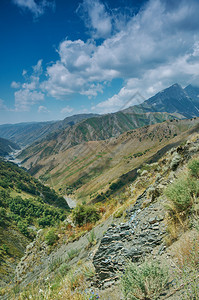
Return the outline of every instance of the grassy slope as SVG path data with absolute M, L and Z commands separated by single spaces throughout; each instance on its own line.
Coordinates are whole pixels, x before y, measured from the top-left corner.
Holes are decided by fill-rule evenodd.
M 0 161 L 0 275 L 0 285 L 4 282 L 8 283 L 12 277 L 14 270 L 14 268 L 24 253 L 26 245 L 31 241 L 35 234 L 31 229 L 32 226 L 38 229 L 44 227 L 45 225 L 50 226 L 57 222 L 57 221 L 65 219 L 68 207 L 64 199 L 56 194 L 53 190 L 48 187 L 46 187 L 22 169 L 11 163 Z
M 85 199 L 89 201 L 96 197 L 99 193 L 104 192 L 109 188 L 110 184 L 126 173 L 137 167 L 153 155 L 159 150 L 170 143 L 172 143 L 182 139 L 182 134 L 197 124 L 199 119 L 191 119 L 193 120 L 169 121 L 163 123 L 150 126 L 146 126 L 139 129 L 129 131 L 117 137 L 102 141 L 95 141 L 85 142 L 81 144 L 65 150 L 61 150 L 57 153 L 46 156 L 42 156 L 43 150 L 39 150 L 39 144 L 37 154 L 31 158 L 26 160 L 24 166 L 28 168 L 31 166 L 30 172 L 45 182 L 49 184 L 57 190 L 61 190 L 63 194 L 75 193 L 75 197 L 81 201 Z M 48 146 L 52 143 L 50 142 Z

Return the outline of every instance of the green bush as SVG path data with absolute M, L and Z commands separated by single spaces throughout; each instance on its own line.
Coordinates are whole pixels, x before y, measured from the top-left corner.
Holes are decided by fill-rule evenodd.
M 195 177 L 198 178 L 199 178 L 199 160 L 195 159 L 193 159 L 188 165 L 189 171 L 190 169 L 190 174 Z
M 175 207 L 178 212 L 182 212 L 187 210 L 192 207 L 193 202 L 193 198 L 198 196 L 199 192 L 199 183 L 194 178 L 184 177 L 177 180 L 166 189 L 165 193 L 169 200 L 172 201 Z
M 28 229 L 28 225 L 24 220 L 23 222 L 22 220 L 18 222 L 17 225 L 21 233 L 28 237 L 30 237 L 30 234 Z
M 162 293 L 166 286 L 168 282 L 168 271 L 166 267 L 162 267 L 158 262 L 145 262 L 139 266 L 135 263 L 129 262 L 124 273 L 121 278 L 121 282 L 122 288 L 125 298 L 130 300 L 145 299 L 159 299 L 160 294 Z
M 54 233 L 56 232 L 52 229 L 48 231 L 45 237 L 45 239 L 48 245 L 52 245 L 59 239 L 57 234 Z
M 73 221 L 74 221 L 76 225 L 82 226 L 83 224 L 90 223 L 94 223 L 99 220 L 100 216 L 99 212 L 94 206 L 78 205 L 73 211 L 72 215 Z

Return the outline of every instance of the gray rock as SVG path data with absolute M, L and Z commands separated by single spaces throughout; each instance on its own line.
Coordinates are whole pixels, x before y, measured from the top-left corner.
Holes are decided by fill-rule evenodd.
M 174 154 L 171 162 L 170 165 L 171 170 L 176 170 L 176 169 L 181 161 L 182 159 L 181 155 L 176 152 Z

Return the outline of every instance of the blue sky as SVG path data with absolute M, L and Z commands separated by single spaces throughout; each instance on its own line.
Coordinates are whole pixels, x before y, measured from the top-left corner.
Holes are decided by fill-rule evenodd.
M 71 1 L 63 0 L 0 0 L 0 68 L 0 124 L 33 121 L 41 121 L 62 119 L 70 115 L 80 113 L 109 113 L 140 102 L 140 98 L 133 97 L 137 91 L 146 99 L 162 89 L 176 82 L 185 86 L 191 83 L 198 86 L 199 72 L 199 1 L 195 0 L 145 0 L 141 1 L 127 0 L 75 0 Z

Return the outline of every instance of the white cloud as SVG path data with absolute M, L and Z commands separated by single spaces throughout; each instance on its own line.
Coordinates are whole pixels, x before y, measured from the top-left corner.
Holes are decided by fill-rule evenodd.
M 0 98 L 0 111 L 7 111 L 8 109 L 4 102 L 4 100 Z
M 112 97 L 96 105 L 92 109 L 98 112 L 106 113 L 123 109 L 127 106 L 135 105 L 141 103 L 161 90 L 168 86 L 172 83 L 180 82 L 184 87 L 190 83 L 197 85 L 199 84 L 199 51 L 197 51 L 198 43 L 193 45 L 192 53 L 186 54 L 179 57 L 175 60 L 169 64 L 165 65 L 161 65 L 151 70 L 146 71 L 140 78 L 132 78 L 127 80 L 125 85 L 119 92 Z M 190 64 L 190 60 L 191 62 L 194 56 L 194 64 Z M 139 90 L 139 95 L 136 94 Z
M 54 1 L 42 0 L 38 1 L 32 0 L 13 0 L 14 5 L 15 4 L 22 9 L 29 10 L 36 18 L 44 14 L 45 10 L 48 8 L 54 9 L 55 7 L 55 3 Z
M 28 89 L 22 89 L 16 92 L 15 93 L 15 105 L 16 111 L 29 111 L 30 108 L 33 104 L 38 103 L 43 100 L 44 100 L 44 94 L 40 93 L 42 92 L 32 91 Z
M 69 106 L 67 106 L 65 107 L 61 110 L 62 115 L 63 114 L 71 113 L 73 110 L 73 108 Z
M 23 70 L 22 75 L 23 76 L 25 77 L 27 73 L 27 70 Z
M 18 83 L 19 90 L 15 92 L 15 107 L 16 111 L 29 111 L 31 106 L 44 100 L 44 94 L 40 89 L 40 77 L 39 77 L 42 73 L 42 60 L 39 60 L 35 66 L 33 66 L 33 72 L 29 77 L 27 71 L 24 73 L 26 80 L 24 83 Z M 16 86 L 14 82 L 14 84 L 12 83 L 13 86 Z
M 20 87 L 20 83 L 15 81 L 14 80 L 11 84 L 11 87 L 15 89 L 21 88 Z
M 112 18 L 107 12 L 105 8 L 104 4 L 97 0 L 84 0 L 82 4 L 80 4 L 78 10 L 76 11 L 80 14 L 81 14 L 86 26 L 88 27 L 91 32 L 92 36 L 95 38 L 106 38 L 111 35 L 112 27 Z
M 33 68 L 34 74 L 41 75 L 43 71 L 42 65 L 42 61 L 44 60 L 40 59 L 34 67 L 33 65 Z
M 42 59 L 33 68 L 33 74 L 28 77 L 27 71 L 23 71 L 25 81 L 21 86 L 20 90 L 15 93 L 17 107 L 27 109 L 33 104 L 42 100 L 45 94 L 58 99 L 66 99 L 70 94 L 77 93 L 90 97 L 94 97 L 103 92 L 104 87 L 115 78 L 122 78 L 124 83 L 119 93 L 95 106 L 91 109 L 102 112 L 109 112 L 123 108 L 128 104 L 130 105 L 139 103 L 143 99 L 135 93 L 139 92 L 145 99 L 171 84 L 178 82 L 183 85 L 199 82 L 199 20 L 198 16 L 199 6 L 199 1 L 195 0 L 189 1 L 149 0 L 138 13 L 122 19 L 117 10 L 113 12 L 107 12 L 105 5 L 98 0 L 84 0 L 78 11 L 83 16 L 87 26 L 90 30 L 91 38 L 85 41 L 79 39 L 74 41 L 67 39 L 61 42 L 58 49 L 59 59 L 46 67 L 46 79 L 40 84 L 40 79 L 42 72 Z M 94 41 L 99 38 L 103 38 L 103 40 Z M 12 83 L 13 87 L 19 83 Z M 28 3 L 37 3 L 33 1 Z
M 52 97 L 61 98 L 72 93 L 78 93 L 89 96 L 94 96 L 103 91 L 103 85 L 115 78 L 123 78 L 127 84 L 134 82 L 133 87 L 124 86 L 118 97 L 114 97 L 119 107 L 119 100 L 121 96 L 138 91 L 142 92 L 142 90 L 155 91 L 157 87 L 164 87 L 165 82 L 179 81 L 183 78 L 189 81 L 193 75 L 199 78 L 199 70 L 193 66 L 198 64 L 193 61 L 193 54 L 198 51 L 199 35 L 199 20 L 195 12 L 199 10 L 199 2 L 192 0 L 188 2 L 182 1 L 179 6 L 176 0 L 176 5 L 168 5 L 167 0 L 150 0 L 140 12 L 128 20 L 119 31 L 113 34 L 98 45 L 92 39 L 85 42 L 81 40 L 72 41 L 68 39 L 60 43 L 58 51 L 60 59 L 47 68 L 47 79 L 42 85 L 43 90 L 48 92 Z M 108 14 L 105 14 L 105 6 L 98 1 L 90 0 L 85 0 L 82 4 L 89 9 L 104 12 L 92 18 L 97 21 L 99 16 L 103 22 L 104 15 L 109 19 Z M 192 57 L 192 61 L 186 61 L 186 68 L 180 65 L 181 70 L 171 77 L 169 74 L 170 70 L 176 61 L 182 61 L 187 54 Z M 157 75 L 157 79 L 152 76 L 153 72 Z M 195 24 L 187 27 L 188 22 Z M 149 74 L 152 81 L 147 80 Z M 155 83 L 159 81 L 159 77 L 161 77 L 161 83 Z M 159 76 L 158 71 L 164 72 Z M 190 72 L 186 69 L 190 67 Z
M 49 113 L 49 110 L 44 106 L 39 106 L 38 109 L 38 113 Z

